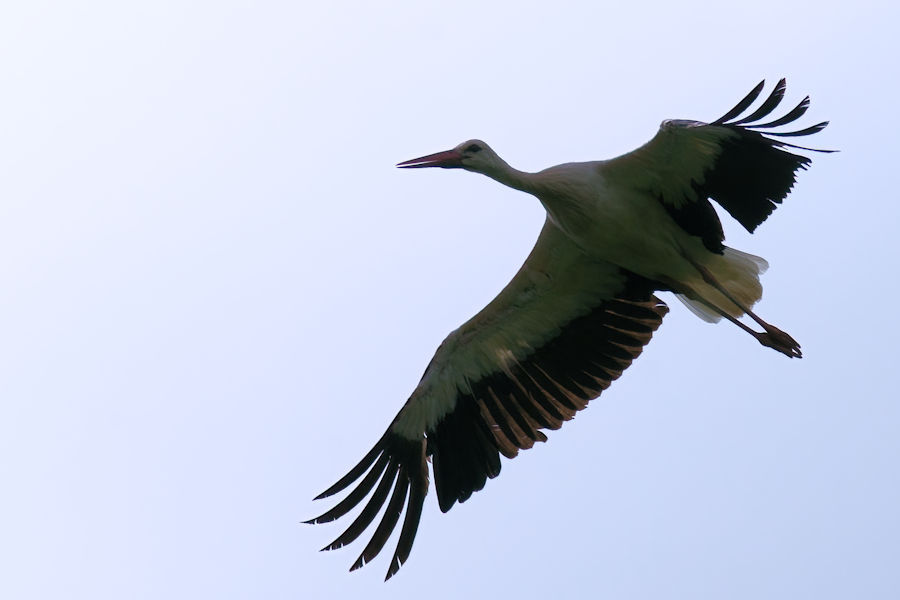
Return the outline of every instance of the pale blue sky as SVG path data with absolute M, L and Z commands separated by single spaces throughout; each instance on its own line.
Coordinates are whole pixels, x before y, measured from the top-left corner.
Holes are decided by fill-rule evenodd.
M 554 597 L 731 599 L 896 598 L 900 595 L 900 422 L 896 362 L 900 214 L 896 187 L 897 9 L 893 3 L 710 3 L 480 2 L 217 2 L 19 2 L 0 9 L 0 476 L 0 597 L 20 599 L 373 598 Z M 618 155 L 646 142 L 663 118 L 715 119 L 764 77 L 773 82 L 788 77 L 788 102 L 812 95 L 809 123 L 833 121 L 814 143 L 843 152 L 816 158 L 784 205 L 752 236 L 726 221 L 729 244 L 770 260 L 760 314 L 798 338 L 806 358 L 788 361 L 727 324 L 705 325 L 667 294 L 672 311 L 643 356 L 588 411 L 512 462 L 472 500 L 443 516 L 430 496 L 411 559 L 387 585 L 385 556 L 353 575 L 345 572 L 363 546 L 320 554 L 341 528 L 299 524 L 331 505 L 310 500 L 367 452 L 405 400 L 442 338 L 491 299 L 519 268 L 544 218 L 536 200 L 473 174 L 435 170 L 403 172 L 392 165 L 479 136 L 521 170 Z

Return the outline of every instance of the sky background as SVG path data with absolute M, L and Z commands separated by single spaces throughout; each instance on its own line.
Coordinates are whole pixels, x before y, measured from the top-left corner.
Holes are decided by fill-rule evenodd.
M 900 408 L 896 351 L 900 213 L 896 184 L 898 9 L 890 2 L 753 2 L 732 8 L 720 2 L 361 2 L 31 2 L 0 8 L 0 595 L 12 599 L 218 599 L 542 597 L 766 599 L 900 598 Z M 787 105 L 814 98 L 805 126 L 828 118 L 833 124 L 810 143 L 842 152 L 818 157 L 785 203 L 753 236 L 726 219 L 727 243 L 770 260 L 760 314 L 802 342 L 804 360 L 789 360 L 727 324 L 707 325 L 665 293 L 672 310 L 645 353 L 588 411 L 512 462 L 482 492 L 444 516 L 430 494 L 412 557 L 393 581 L 382 583 L 391 549 L 360 572 L 345 573 L 364 545 L 318 554 L 343 528 L 300 524 L 332 505 L 311 500 L 368 451 L 408 396 L 442 338 L 487 303 L 518 269 L 542 226 L 543 210 L 535 199 L 466 172 L 396 170 L 393 164 L 480 137 L 520 170 L 617 156 L 646 142 L 664 118 L 715 119 L 765 77 L 770 84 L 788 77 Z

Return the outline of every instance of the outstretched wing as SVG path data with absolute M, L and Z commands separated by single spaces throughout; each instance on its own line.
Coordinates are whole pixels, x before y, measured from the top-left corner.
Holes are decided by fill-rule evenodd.
M 589 259 L 548 220 L 530 256 L 510 283 L 487 307 L 453 333 L 441 344 L 413 394 L 373 449 L 344 477 L 316 499 L 332 496 L 362 479 L 335 508 L 308 522 L 321 523 L 341 518 L 376 490 L 347 530 L 324 549 L 336 549 L 355 540 L 370 525 L 386 502 L 385 513 L 351 571 L 373 559 L 381 551 L 407 504 L 398 544 L 385 578 L 390 578 L 409 557 L 428 487 L 427 456 L 431 458 L 440 509 L 445 512 L 457 501 L 463 502 L 501 472 L 500 453 L 509 458 L 547 438 L 540 429 L 557 429 L 609 386 L 642 351 L 669 308 L 653 295 L 654 284 L 611 264 Z
M 827 121 L 796 131 L 770 131 L 774 128 L 794 122 L 807 112 L 810 102 L 808 96 L 783 116 L 764 122 L 780 104 L 785 94 L 786 80 L 781 79 L 763 103 L 745 118 L 738 118 L 760 97 L 765 81 L 761 82 L 729 112 L 711 123 L 683 120 L 668 120 L 663 122 L 658 133 L 650 142 L 632 152 L 603 163 L 602 172 L 611 181 L 646 191 L 658 197 L 675 221 L 688 233 L 699 236 L 710 251 L 722 252 L 724 237 L 721 224 L 708 198 L 715 200 L 750 232 L 765 220 L 787 195 L 794 184 L 797 171 L 808 167 L 812 159 L 785 149 L 831 152 L 794 145 L 780 139 L 811 135 L 825 129 Z

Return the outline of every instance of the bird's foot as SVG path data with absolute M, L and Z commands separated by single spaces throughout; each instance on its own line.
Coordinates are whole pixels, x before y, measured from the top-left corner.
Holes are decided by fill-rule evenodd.
M 763 345 L 774 349 L 782 353 L 791 358 L 802 358 L 802 354 L 799 343 L 788 334 L 773 326 L 767 325 L 765 333 L 754 333 L 757 340 Z

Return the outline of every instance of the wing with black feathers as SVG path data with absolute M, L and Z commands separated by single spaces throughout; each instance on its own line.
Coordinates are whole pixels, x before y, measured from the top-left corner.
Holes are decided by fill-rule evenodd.
M 772 129 L 794 122 L 806 113 L 810 103 L 808 96 L 783 116 L 766 122 L 759 122 L 772 115 L 785 96 L 786 81 L 782 78 L 761 105 L 745 117 L 739 118 L 761 95 L 765 81 L 761 82 L 731 110 L 711 123 L 685 120 L 668 120 L 663 122 L 657 135 L 648 143 L 632 152 L 603 163 L 603 174 L 612 181 L 651 193 L 659 199 L 672 217 L 685 231 L 700 238 L 709 250 L 722 253 L 724 237 L 721 224 L 708 198 L 716 201 L 751 233 L 760 225 L 785 198 L 795 183 L 796 173 L 810 165 L 811 159 L 792 151 L 833 152 L 794 145 L 781 139 L 815 134 L 826 127 L 827 121 L 795 131 L 772 131 Z
M 341 502 L 309 523 L 333 522 L 363 504 L 361 512 L 346 530 L 324 549 L 336 549 L 353 541 L 368 527 L 386 504 L 385 513 L 351 571 L 373 559 L 382 549 L 399 521 L 405 502 L 406 512 L 386 578 L 393 576 L 408 557 L 413 544 L 428 487 L 427 457 L 431 458 L 439 506 L 446 513 L 457 501 L 463 502 L 501 471 L 500 454 L 509 458 L 547 438 L 542 430 L 559 428 L 611 384 L 643 350 L 669 309 L 653 293 L 657 285 L 607 262 L 590 259 L 548 220 L 531 255 L 507 287 L 481 312 L 448 336 L 438 349 L 415 391 L 377 444 L 347 475 L 317 498 L 328 497 L 355 485 Z

